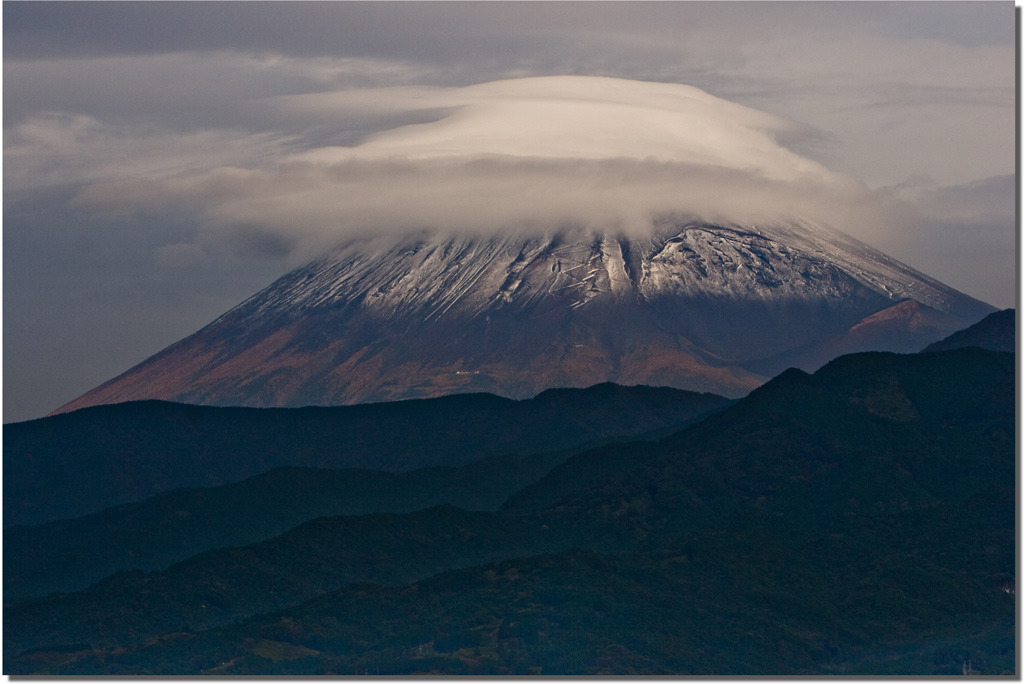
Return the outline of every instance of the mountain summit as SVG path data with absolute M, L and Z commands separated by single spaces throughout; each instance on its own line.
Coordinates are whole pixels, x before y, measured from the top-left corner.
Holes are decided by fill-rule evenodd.
M 994 310 L 835 230 L 800 220 L 751 226 L 662 221 L 649 236 L 639 237 L 570 229 L 532 237 L 509 233 L 501 236 L 390 235 L 349 241 L 331 254 L 287 274 L 202 329 L 57 410 L 150 398 L 214 405 L 279 406 L 351 404 L 484 391 L 515 398 L 530 397 L 549 387 L 581 387 L 603 382 L 657 385 L 740 396 L 790 365 L 812 370 L 841 353 L 865 350 L 914 351 L 976 321 Z

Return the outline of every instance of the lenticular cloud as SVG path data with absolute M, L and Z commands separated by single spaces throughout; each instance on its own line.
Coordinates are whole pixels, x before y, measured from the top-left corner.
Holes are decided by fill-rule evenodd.
M 455 107 L 453 112 L 436 122 L 401 127 L 378 135 L 353 148 L 333 147 L 316 150 L 299 157 L 322 162 L 376 159 L 435 160 L 493 155 L 502 157 L 577 160 L 625 159 L 705 165 L 750 171 L 774 180 L 791 180 L 810 175 L 825 177 L 831 175 L 822 167 L 779 146 L 772 135 L 788 127 L 784 120 L 726 101 L 689 86 L 591 77 L 540 77 L 497 82 L 421 94 L 422 105 Z
M 198 206 L 207 225 L 265 231 L 289 239 L 304 252 L 325 247 L 354 233 L 431 228 L 456 231 L 549 230 L 566 225 L 630 232 L 649 229 L 654 219 L 672 214 L 740 222 L 798 215 L 841 224 L 849 208 L 863 203 L 863 187 L 782 146 L 776 138 L 789 128 L 785 121 L 688 86 L 592 77 L 563 76 L 507 80 L 460 88 L 411 88 L 321 93 L 275 99 L 266 105 L 296 117 L 338 117 L 353 112 L 437 111 L 437 120 L 383 130 L 352 146 L 324 146 L 303 150 L 251 168 L 222 167 L 145 183 L 117 182 L 89 187 L 78 200 L 85 204 L 156 209 L 166 205 Z

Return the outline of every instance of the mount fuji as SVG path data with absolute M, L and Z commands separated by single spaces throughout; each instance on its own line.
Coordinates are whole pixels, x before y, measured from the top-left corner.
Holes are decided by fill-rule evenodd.
M 840 354 L 869 350 L 911 352 L 975 322 L 996 309 L 942 284 L 836 230 L 801 219 L 748 225 L 665 219 L 644 237 L 570 228 L 540 234 L 473 235 L 430 232 L 351 239 L 328 255 L 290 272 L 198 331 L 57 410 L 63 412 L 93 405 L 144 399 L 161 399 L 208 405 L 287 406 L 354 404 L 477 392 L 525 399 L 551 387 L 582 387 L 608 381 L 626 385 L 647 384 L 741 396 L 791 365 L 811 371 Z

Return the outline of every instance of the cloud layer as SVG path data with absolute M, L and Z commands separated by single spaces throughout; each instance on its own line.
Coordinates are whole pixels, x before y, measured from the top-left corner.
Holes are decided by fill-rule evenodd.
M 434 121 L 393 127 L 352 146 L 323 146 L 244 164 L 142 179 L 115 179 L 90 186 L 75 199 L 79 205 L 103 210 L 157 213 L 176 207 L 194 208 L 209 229 L 274 234 L 298 249 L 304 258 L 354 233 L 427 229 L 450 230 L 553 230 L 566 224 L 630 232 L 650 230 L 654 219 L 674 213 L 716 220 L 744 222 L 802 216 L 844 225 L 853 206 L 864 205 L 868 194 L 861 185 L 787 149 L 777 139 L 792 127 L 781 119 L 723 100 L 689 86 L 592 77 L 565 76 L 507 80 L 460 88 L 410 88 L 337 92 L 276 99 L 269 105 L 291 115 L 325 118 L 354 110 L 444 112 Z

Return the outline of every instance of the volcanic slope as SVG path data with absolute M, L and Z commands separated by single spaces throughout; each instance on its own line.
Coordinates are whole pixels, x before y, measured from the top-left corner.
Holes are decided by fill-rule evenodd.
M 663 220 L 649 236 L 637 237 L 568 229 L 537 237 L 421 234 L 353 240 L 326 257 L 289 273 L 205 327 L 57 410 L 150 398 L 211 405 L 284 406 L 351 404 L 484 391 L 514 398 L 529 397 L 549 387 L 581 387 L 607 381 L 628 385 L 653 384 L 739 397 L 790 365 L 812 370 L 839 354 L 865 350 L 913 351 L 973 323 L 994 310 L 835 230 L 801 220 L 752 227 Z

